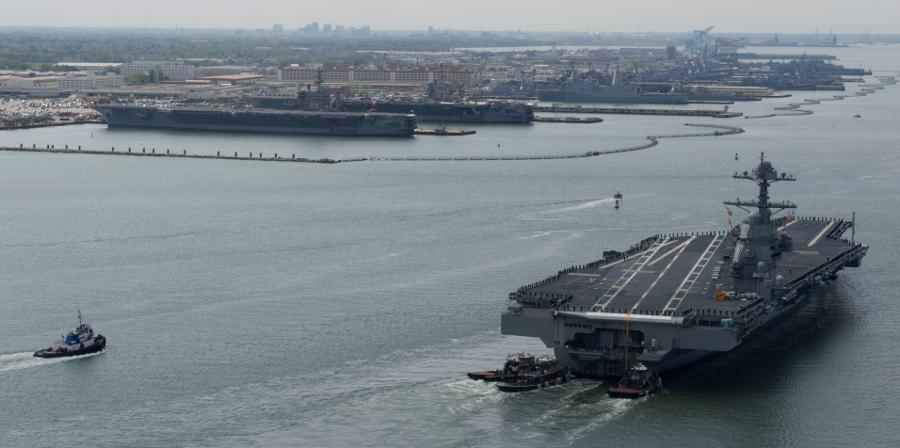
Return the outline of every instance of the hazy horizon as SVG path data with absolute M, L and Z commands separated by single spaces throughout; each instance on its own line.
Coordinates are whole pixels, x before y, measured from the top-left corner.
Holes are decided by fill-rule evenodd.
M 428 28 L 497 31 L 520 29 L 533 32 L 587 31 L 679 33 L 715 25 L 714 33 L 779 33 L 810 34 L 816 33 L 859 34 L 894 34 L 894 19 L 900 12 L 900 2 L 889 0 L 791 2 L 759 0 L 751 4 L 701 0 L 682 4 L 659 0 L 644 0 L 639 7 L 619 2 L 606 4 L 585 0 L 576 0 L 547 7 L 548 3 L 498 0 L 489 3 L 459 0 L 436 13 L 434 8 L 423 7 L 423 3 L 406 0 L 311 2 L 294 2 L 282 0 L 258 0 L 251 4 L 226 0 L 214 3 L 159 0 L 152 4 L 128 5 L 109 0 L 99 0 L 87 3 L 56 0 L 47 0 L 39 3 L 18 3 L 15 8 L 8 8 L 0 20 L 0 26 L 163 28 L 218 28 L 271 29 L 273 24 L 281 24 L 286 31 L 295 30 L 311 22 L 349 26 L 366 26 L 382 30 L 424 30 Z

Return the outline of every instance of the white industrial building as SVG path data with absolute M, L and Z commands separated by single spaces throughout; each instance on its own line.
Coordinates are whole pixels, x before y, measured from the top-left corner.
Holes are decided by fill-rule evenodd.
M 134 74 L 141 73 L 149 74 L 151 70 L 155 71 L 174 80 L 189 80 L 195 78 L 195 67 L 192 65 L 186 65 L 182 62 L 168 61 L 135 61 L 128 64 L 123 64 L 119 67 L 121 75 L 128 79 Z
M 210 76 L 235 75 L 247 72 L 255 72 L 255 67 L 243 66 L 210 66 L 206 67 L 198 67 L 195 71 L 197 77 Z
M 39 96 L 48 97 L 57 96 L 59 92 L 58 85 L 59 77 L 54 76 L 36 77 L 1 76 L 0 79 L 0 92 L 5 93 L 27 94 L 31 96 Z
M 101 88 L 105 88 L 120 87 L 124 85 L 124 76 L 119 74 L 111 73 L 101 76 L 91 73 L 84 75 L 78 75 L 69 73 L 62 77 L 58 78 L 58 91 L 70 93 Z

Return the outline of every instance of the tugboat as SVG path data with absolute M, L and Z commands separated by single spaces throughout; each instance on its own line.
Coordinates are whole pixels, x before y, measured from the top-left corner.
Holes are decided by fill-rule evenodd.
M 627 372 L 617 385 L 608 389 L 608 395 L 613 398 L 627 398 L 634 399 L 649 395 L 656 391 L 662 387 L 662 381 L 658 374 L 640 363 L 638 363 Z
M 497 386 L 499 390 L 506 392 L 520 392 L 545 388 L 566 383 L 571 378 L 570 367 L 555 365 L 549 368 L 532 368 L 524 372 L 520 372 L 518 376 L 513 380 L 509 379 L 498 382 Z
M 566 366 L 558 366 L 555 358 L 548 356 L 537 358 L 531 354 L 520 353 L 520 354 L 507 356 L 507 361 L 502 370 L 478 372 L 471 372 L 467 375 L 474 380 L 494 381 L 498 382 L 497 386 L 500 391 L 519 392 L 544 388 L 565 383 L 570 379 L 570 368 Z
M 505 363 L 503 369 L 498 370 L 474 372 L 468 372 L 468 377 L 474 380 L 483 380 L 487 382 L 495 382 L 499 381 L 508 382 L 515 382 L 520 374 L 536 369 L 548 369 L 556 366 L 556 359 L 547 355 L 537 359 L 534 355 L 523 353 L 508 355 Z
M 99 334 L 95 337 L 91 326 L 82 322 L 82 316 L 81 311 L 78 312 L 79 322 L 79 326 L 73 331 L 69 332 L 67 336 L 63 337 L 52 346 L 45 350 L 41 350 L 34 352 L 33 356 L 43 358 L 69 357 L 93 353 L 103 350 L 106 344 L 106 338 Z

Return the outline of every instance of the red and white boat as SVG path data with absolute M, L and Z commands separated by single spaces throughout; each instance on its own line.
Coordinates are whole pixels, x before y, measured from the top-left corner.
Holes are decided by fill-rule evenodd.
M 662 381 L 658 374 L 639 363 L 628 371 L 618 384 L 608 389 L 608 395 L 613 398 L 638 398 L 649 395 L 661 389 L 662 385 Z

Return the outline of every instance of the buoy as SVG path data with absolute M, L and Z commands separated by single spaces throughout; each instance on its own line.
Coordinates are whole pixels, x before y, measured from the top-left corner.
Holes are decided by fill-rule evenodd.
M 736 153 L 735 156 L 735 160 L 738 160 L 738 153 Z
M 615 209 L 619 209 L 619 200 L 617 199 L 616 198 Z

